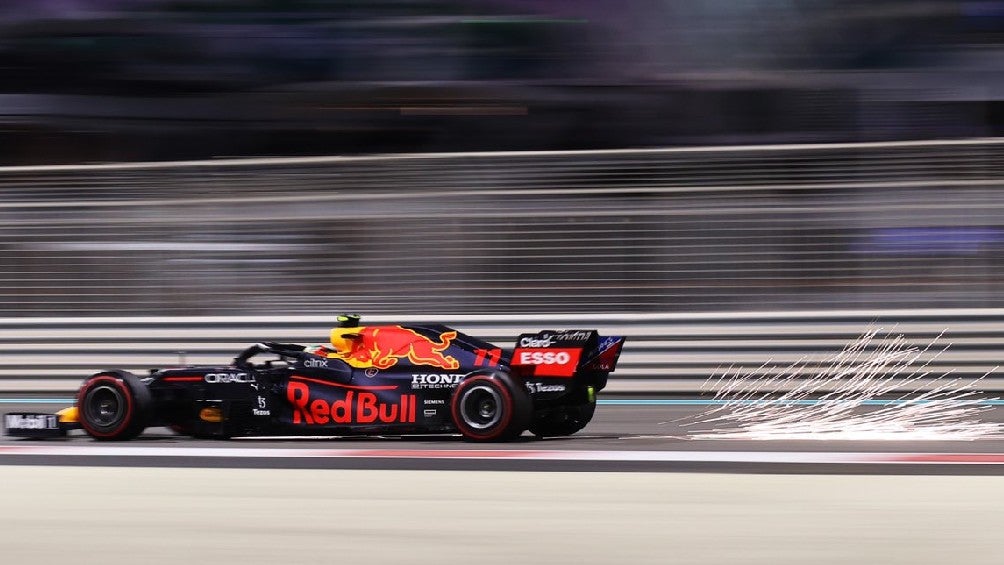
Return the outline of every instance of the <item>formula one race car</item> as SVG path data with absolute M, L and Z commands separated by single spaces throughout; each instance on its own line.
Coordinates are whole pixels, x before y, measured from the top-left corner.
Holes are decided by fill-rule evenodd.
M 227 366 L 190 366 L 153 370 L 144 378 L 122 370 L 104 370 L 86 379 L 77 392 L 76 405 L 54 414 L 7 413 L 4 420 L 7 435 L 25 437 L 65 436 L 67 429 L 81 428 L 98 441 L 134 439 L 150 426 L 167 426 L 181 434 L 197 437 L 390 435 L 456 433 L 471 441 L 501 441 L 515 439 L 527 429 L 538 436 L 563 436 L 578 432 L 593 418 L 597 393 L 606 385 L 608 374 L 614 370 L 625 338 L 599 336 L 596 330 L 543 331 L 519 336 L 514 350 L 505 350 L 442 325 L 384 325 L 359 327 L 357 317 L 331 330 L 330 343 L 318 346 L 268 342 L 250 345 Z

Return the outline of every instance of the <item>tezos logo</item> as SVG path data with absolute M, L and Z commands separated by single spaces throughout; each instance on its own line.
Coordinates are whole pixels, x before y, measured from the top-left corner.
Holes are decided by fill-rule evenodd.
M 566 386 L 561 384 L 553 384 L 535 383 L 527 382 L 526 387 L 530 393 L 566 392 Z
M 572 360 L 570 354 L 566 352 L 558 352 L 522 351 L 519 356 L 519 365 L 563 365 L 568 363 Z
M 235 372 L 231 373 L 209 373 L 204 376 L 205 382 L 213 384 L 226 383 L 234 383 L 255 384 L 255 379 L 246 373 L 240 372 Z
M 253 415 L 258 416 L 270 416 L 270 412 L 266 399 L 261 396 L 257 396 L 257 408 L 253 408 L 252 411 Z

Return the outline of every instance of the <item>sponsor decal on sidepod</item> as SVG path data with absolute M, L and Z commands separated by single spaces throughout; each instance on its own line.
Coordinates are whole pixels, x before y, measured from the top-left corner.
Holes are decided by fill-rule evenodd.
M 412 374 L 411 388 L 414 390 L 425 389 L 454 388 L 464 378 L 465 374 L 445 373 L 440 374 Z
M 271 414 L 270 410 L 268 410 L 267 402 L 265 398 L 261 396 L 257 396 L 257 407 L 252 409 L 253 415 L 258 416 L 270 416 Z
M 239 383 L 250 384 L 255 383 L 255 379 L 248 374 L 243 372 L 224 372 L 220 373 L 209 373 L 204 376 L 205 382 L 213 384 L 222 383 Z
M 287 399 L 293 407 L 292 424 L 323 425 L 330 423 L 336 424 L 407 423 L 416 423 L 416 410 L 417 396 L 412 394 L 402 394 L 398 402 L 382 402 L 377 395 L 371 392 L 349 391 L 345 393 L 345 398 L 331 401 L 321 398 L 310 398 L 310 388 L 304 383 L 290 382 L 287 388 Z

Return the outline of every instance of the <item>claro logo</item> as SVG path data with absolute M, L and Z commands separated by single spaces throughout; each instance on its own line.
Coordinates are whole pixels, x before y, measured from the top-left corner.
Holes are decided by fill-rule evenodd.
M 293 424 L 322 425 L 329 424 L 412 423 L 416 422 L 416 395 L 410 394 L 401 395 L 399 400 L 393 403 L 381 402 L 375 393 L 347 391 L 344 399 L 329 402 L 322 398 L 311 399 L 309 387 L 305 384 L 291 381 L 287 388 L 287 398 L 293 408 L 292 420 Z
M 254 378 L 247 374 L 242 372 L 228 372 L 224 373 L 209 373 L 204 376 L 205 382 L 214 384 L 223 383 L 238 383 L 251 384 L 255 383 Z
M 572 360 L 570 354 L 566 352 L 559 352 L 523 351 L 519 353 L 518 362 L 521 365 L 563 365 L 568 363 Z
M 520 347 L 550 347 L 552 344 L 552 336 L 548 334 L 542 334 L 535 337 L 522 337 L 519 343 Z

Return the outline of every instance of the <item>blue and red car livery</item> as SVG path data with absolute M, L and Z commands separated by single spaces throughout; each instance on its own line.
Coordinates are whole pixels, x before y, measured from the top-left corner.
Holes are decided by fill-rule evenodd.
M 142 377 L 123 370 L 104 370 L 86 379 L 78 391 L 75 406 L 53 415 L 18 413 L 5 416 L 6 433 L 13 436 L 46 437 L 79 427 L 96 440 L 124 440 L 139 436 L 147 427 L 167 426 L 182 434 L 197 437 L 223 438 L 248 436 L 457 434 L 471 441 L 499 441 L 513 439 L 527 430 L 539 436 L 567 436 L 583 428 L 593 417 L 597 393 L 605 387 L 609 374 L 614 370 L 625 338 L 599 336 L 595 330 L 547 330 L 518 336 L 514 349 L 503 348 L 439 324 L 409 324 L 332 328 L 329 343 L 319 346 L 266 342 L 250 345 L 227 366 L 191 366 L 157 369 Z

